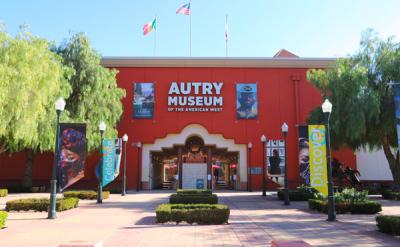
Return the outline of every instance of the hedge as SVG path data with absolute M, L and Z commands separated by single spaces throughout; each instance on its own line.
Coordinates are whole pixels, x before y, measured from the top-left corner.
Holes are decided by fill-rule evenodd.
M 230 209 L 227 205 L 219 204 L 179 204 L 162 204 L 157 207 L 156 212 L 156 219 L 157 223 L 176 222 L 177 224 L 184 221 L 190 224 L 196 223 L 199 224 L 219 224 L 228 223 L 230 213 Z
M 378 215 L 376 218 L 377 226 L 379 231 L 385 233 L 387 233 L 393 235 L 400 235 L 400 216 L 394 216 L 382 215 Z
M 169 199 L 169 203 L 174 204 L 197 204 L 201 203 L 206 204 L 217 204 L 218 202 L 218 198 L 216 194 L 204 194 L 198 193 L 200 194 L 172 194 Z
M 4 211 L 0 211 L 0 228 L 1 230 L 4 226 L 8 216 L 8 213 Z
M 355 202 L 351 203 L 339 202 L 335 202 L 335 210 L 337 214 L 341 214 L 350 212 L 353 214 L 375 214 L 383 210 L 382 209 L 380 202 L 368 201 L 364 201 L 362 202 Z M 328 202 L 324 200 L 312 199 L 311 198 L 308 202 L 309 208 L 320 212 L 327 213 L 328 211 Z
M 182 194 L 186 195 L 189 194 L 194 195 L 192 194 L 197 195 L 211 195 L 212 193 L 212 191 L 211 190 L 203 189 L 178 189 L 177 192 L 178 195 L 182 195 Z
M 50 203 L 50 200 L 47 198 L 30 198 L 26 199 L 20 199 L 9 201 L 6 204 L 6 211 L 27 211 L 31 210 L 36 211 L 48 211 Z M 63 211 L 78 207 L 79 199 L 77 198 L 72 197 L 70 198 L 58 198 L 56 202 L 56 211 Z
M 310 193 L 305 193 L 298 191 L 289 191 L 289 200 L 294 201 L 306 201 L 315 197 L 314 194 Z M 278 199 L 280 200 L 284 200 L 284 192 L 283 190 L 279 190 L 277 193 Z
M 398 192 L 387 190 L 383 190 L 381 193 L 383 198 L 389 200 L 400 200 L 400 192 Z
M 8 190 L 6 189 L 0 189 L 0 197 L 4 197 L 8 195 Z
M 81 190 L 83 191 L 67 191 L 63 193 L 64 197 L 66 198 L 75 197 L 84 200 L 93 200 L 97 199 L 97 191 L 87 191 Z M 103 191 L 103 199 L 108 199 L 110 195 L 110 192 L 108 191 Z

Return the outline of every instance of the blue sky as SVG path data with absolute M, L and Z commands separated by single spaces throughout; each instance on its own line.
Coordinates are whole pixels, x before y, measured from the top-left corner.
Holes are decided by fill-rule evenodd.
M 228 13 L 229 35 L 229 57 L 272 57 L 279 49 L 284 48 L 302 57 L 338 57 L 352 53 L 357 49 L 362 30 L 373 28 L 384 38 L 393 35 L 400 39 L 400 0 L 277 0 L 192 0 L 192 57 L 218 57 L 225 56 L 225 17 Z M 66 1 L 36 0 L 7 0 L 0 4 L 0 19 L 6 26 L 6 30 L 13 35 L 17 32 L 19 24 L 27 24 L 32 34 L 60 43 L 75 32 L 84 32 L 91 40 L 93 46 L 104 56 L 153 56 L 154 33 L 142 36 L 142 25 L 151 21 L 157 14 L 157 56 L 189 56 L 189 16 L 175 14 L 176 9 L 190 0 L 154 0 L 150 1 L 128 0 L 107 1 L 103 0 L 70 0 Z

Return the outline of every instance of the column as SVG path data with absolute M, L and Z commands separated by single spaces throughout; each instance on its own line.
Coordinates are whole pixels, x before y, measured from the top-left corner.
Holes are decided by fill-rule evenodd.
M 178 147 L 178 176 L 179 178 L 178 189 L 182 189 L 182 147 Z

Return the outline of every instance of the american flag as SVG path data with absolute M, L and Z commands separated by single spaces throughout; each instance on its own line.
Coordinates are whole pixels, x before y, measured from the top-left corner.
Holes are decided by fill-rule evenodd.
M 189 15 L 191 14 L 190 5 L 190 3 L 188 3 L 181 6 L 181 7 L 177 9 L 176 14 L 180 14 Z

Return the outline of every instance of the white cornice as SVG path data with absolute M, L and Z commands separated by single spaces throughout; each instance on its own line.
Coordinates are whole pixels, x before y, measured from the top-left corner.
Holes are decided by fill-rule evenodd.
M 328 68 L 332 66 L 336 59 L 334 58 L 243 58 L 207 58 L 193 57 L 189 58 L 177 57 L 103 57 L 101 61 L 102 65 L 106 67 L 236 67 L 259 68 Z

